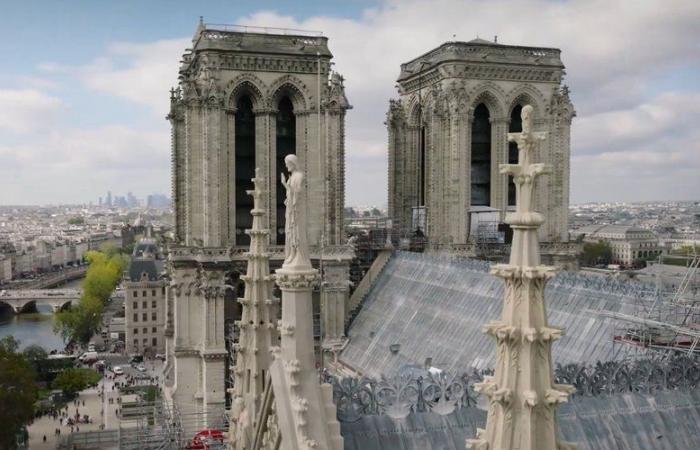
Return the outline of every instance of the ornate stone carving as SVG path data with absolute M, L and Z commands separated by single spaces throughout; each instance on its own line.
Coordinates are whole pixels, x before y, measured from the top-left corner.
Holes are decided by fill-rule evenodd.
M 551 362 L 551 343 L 563 333 L 563 329 L 548 327 L 544 299 L 545 283 L 554 276 L 554 268 L 540 265 L 537 231 L 544 218 L 533 210 L 534 183 L 537 177 L 548 170 L 545 164 L 532 164 L 536 145 L 545 138 L 544 133 L 533 132 L 532 106 L 527 105 L 522 108 L 522 133 L 509 133 L 509 140 L 517 143 L 519 151 L 518 164 L 501 164 L 500 173 L 513 175 L 516 186 L 516 210 L 505 219 L 515 229 L 509 264 L 494 265 L 490 273 L 503 278 L 506 287 L 502 319 L 486 325 L 484 331 L 497 341 L 497 365 L 494 375 L 477 384 L 474 389 L 490 398 L 486 429 L 479 432 L 476 439 L 467 439 L 467 448 L 478 449 L 518 448 L 524 450 L 557 450 L 560 446 L 557 436 L 555 407 L 567 400 L 573 389 L 569 386 L 554 383 Z M 543 407 L 546 411 L 538 415 L 529 412 Z M 537 355 L 535 358 L 520 358 L 521 354 Z M 528 409 L 517 407 L 524 404 Z

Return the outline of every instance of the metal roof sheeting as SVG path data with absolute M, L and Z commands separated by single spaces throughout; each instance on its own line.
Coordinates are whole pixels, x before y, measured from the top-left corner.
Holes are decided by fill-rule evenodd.
M 599 397 L 577 397 L 570 403 L 561 405 L 558 416 L 562 440 L 576 444 L 579 450 L 696 450 L 700 448 L 700 390 L 662 391 L 649 395 L 631 393 Z M 462 408 L 447 416 L 441 416 L 433 412 L 413 414 L 404 419 L 393 419 L 388 416 L 363 416 L 358 422 L 341 424 L 345 450 L 441 450 L 465 449 L 465 439 L 474 437 L 476 428 L 485 428 L 486 412 L 475 408 Z
M 341 361 L 369 376 L 392 375 L 406 365 L 423 364 L 430 356 L 433 366 L 455 373 L 495 367 L 495 342 L 481 331 L 483 325 L 500 317 L 504 292 L 503 281 L 487 272 L 488 264 L 480 261 L 432 256 L 417 253 L 397 252 L 386 265 L 367 296 L 359 314 L 348 331 L 350 341 L 340 356 Z M 550 325 L 565 327 L 567 334 L 553 346 L 554 363 L 588 363 L 613 359 L 613 340 L 614 320 L 593 314 L 585 310 L 603 310 L 634 314 L 636 297 L 651 295 L 648 287 L 638 283 L 630 284 L 580 274 L 562 273 L 549 283 L 545 291 Z M 399 344 L 398 353 L 390 351 L 391 344 Z

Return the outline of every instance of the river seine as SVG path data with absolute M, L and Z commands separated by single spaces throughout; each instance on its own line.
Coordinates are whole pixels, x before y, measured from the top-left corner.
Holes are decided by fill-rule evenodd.
M 39 307 L 37 313 L 27 313 L 16 315 L 8 308 L 2 308 L 0 311 L 0 338 L 10 335 L 14 336 L 20 343 L 20 348 L 22 349 L 30 345 L 39 345 L 48 351 L 55 350 L 63 350 L 64 344 L 60 336 L 54 333 L 53 328 L 54 317 L 50 307 Z M 82 279 L 69 282 L 67 285 L 61 286 L 61 288 L 79 288 Z

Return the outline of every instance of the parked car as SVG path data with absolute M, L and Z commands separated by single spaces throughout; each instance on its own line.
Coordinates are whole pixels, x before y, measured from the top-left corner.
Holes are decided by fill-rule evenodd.
M 132 355 L 129 360 L 129 363 L 132 365 L 143 362 L 143 355 L 135 354 L 137 355 Z
M 164 361 L 166 360 L 166 356 L 163 354 L 156 354 L 155 357 L 157 359 Z
M 141 364 L 142 365 L 139 365 L 135 368 L 140 372 L 145 372 L 146 370 L 145 366 Z
M 119 366 L 115 366 L 112 370 L 115 375 L 119 376 L 124 374 L 124 370 Z

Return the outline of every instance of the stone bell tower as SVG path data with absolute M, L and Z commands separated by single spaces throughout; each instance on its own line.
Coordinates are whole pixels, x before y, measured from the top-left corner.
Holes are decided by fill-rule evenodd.
M 398 79 L 398 99 L 391 100 L 387 115 L 388 141 L 388 206 L 395 232 L 404 237 L 423 234 L 431 248 L 478 257 L 478 247 L 482 245 L 498 251 L 498 244 L 509 243 L 513 232 L 505 220 L 507 214 L 515 210 L 516 187 L 512 176 L 498 172 L 499 164 L 517 162 L 517 146 L 507 140 L 507 133 L 522 131 L 520 112 L 525 104 L 533 106 L 533 124 L 538 131 L 546 131 L 548 137 L 537 150 L 537 158 L 552 165 L 552 171 L 539 183 L 535 207 L 548 212 L 548 219 L 538 231 L 543 247 L 543 255 L 548 261 L 565 260 L 578 249 L 568 242 L 568 221 L 571 123 L 575 113 L 568 89 L 562 82 L 565 72 L 559 49 L 502 44 L 481 39 L 466 42 L 448 42 L 402 65 Z
M 312 264 L 321 270 L 321 280 L 314 288 L 315 317 L 323 336 L 315 337 L 329 348 L 342 342 L 346 300 L 349 292 L 349 262 L 355 253 L 345 242 L 343 223 L 345 154 L 344 139 L 345 113 L 351 107 L 344 94 L 343 77 L 332 72 L 328 39 L 317 33 L 232 26 L 209 26 L 200 21 L 190 48 L 183 54 L 179 75 L 179 87 L 171 91 L 171 109 L 168 118 L 172 126 L 172 193 L 175 215 L 175 244 L 170 248 L 171 288 L 169 297 L 170 315 L 167 378 L 170 396 L 181 409 L 204 412 L 224 407 L 225 341 L 224 305 L 234 313 L 225 322 L 241 317 L 236 302 L 237 289 L 231 281 L 245 272 L 246 257 L 251 241 L 253 198 L 246 193 L 255 189 L 251 180 L 262 179 L 257 189 L 265 194 L 258 199 L 263 229 L 270 230 L 267 243 L 272 269 L 282 264 L 285 240 L 284 190 L 281 181 L 285 155 L 295 154 L 306 175 L 308 198 L 308 235 Z

